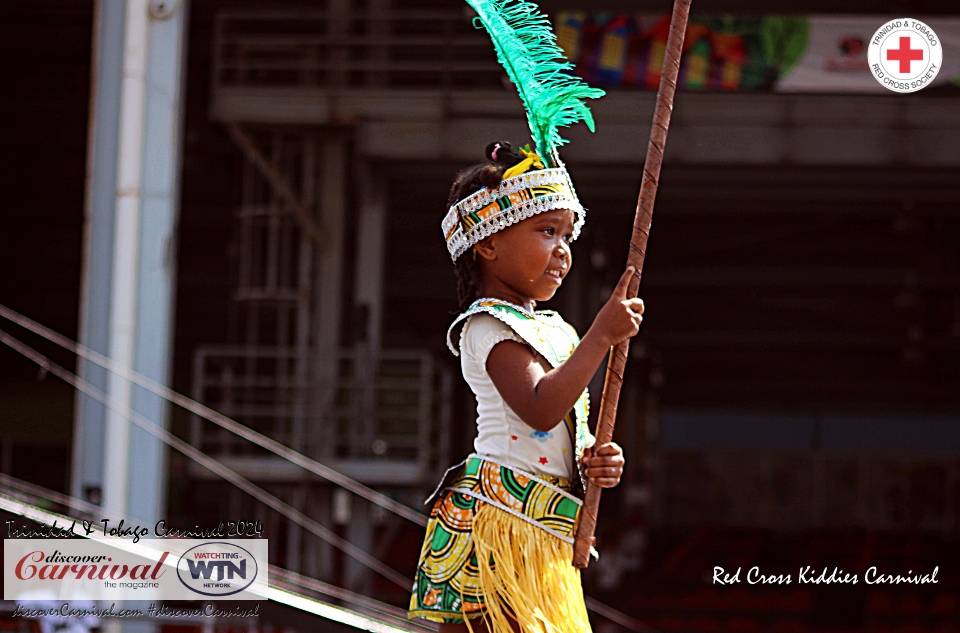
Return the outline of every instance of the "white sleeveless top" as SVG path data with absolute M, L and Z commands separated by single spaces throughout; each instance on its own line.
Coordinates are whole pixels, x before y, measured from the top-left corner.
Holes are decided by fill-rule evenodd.
M 546 432 L 537 431 L 525 423 L 501 397 L 486 369 L 486 361 L 493 347 L 502 341 L 511 340 L 528 344 L 504 322 L 489 314 L 481 312 L 468 316 L 460 334 L 461 366 L 464 378 L 477 398 L 477 420 L 478 434 L 474 442 L 474 452 L 489 456 L 506 465 L 537 474 L 551 475 L 574 481 L 577 474 L 574 464 L 574 443 L 563 420 L 558 420 L 556 426 Z M 546 372 L 552 369 L 547 360 L 535 351 L 535 356 Z

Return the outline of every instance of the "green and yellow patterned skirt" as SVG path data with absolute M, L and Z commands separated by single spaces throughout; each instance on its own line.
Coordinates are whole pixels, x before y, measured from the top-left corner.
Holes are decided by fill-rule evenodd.
M 581 501 L 570 493 L 571 483 L 555 477 L 535 476 L 473 454 L 460 466 L 448 474 L 441 486 L 427 526 L 410 603 L 409 618 L 420 617 L 440 623 L 459 623 L 482 616 L 493 633 L 509 633 L 514 619 L 525 632 L 590 632 L 578 569 L 572 566 L 572 543 Z

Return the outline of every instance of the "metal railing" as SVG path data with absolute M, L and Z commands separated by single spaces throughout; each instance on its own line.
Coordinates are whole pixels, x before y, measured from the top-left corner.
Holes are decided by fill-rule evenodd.
M 340 10 L 280 11 L 224 10 L 215 17 L 213 45 L 213 85 L 215 91 L 234 87 L 255 88 L 316 88 L 331 89 L 370 88 L 485 89 L 502 87 L 502 68 L 497 64 L 488 36 L 472 26 L 472 13 L 456 8 L 448 10 L 362 10 L 353 12 Z
M 330 463 L 344 461 L 404 463 L 415 466 L 426 483 L 446 461 L 449 446 L 452 388 L 451 373 L 436 364 L 428 351 L 383 349 L 375 360 L 356 350 L 341 350 L 332 365 L 307 351 L 266 346 L 214 345 L 200 347 L 194 356 L 194 398 L 244 425 L 313 458 Z M 212 456 L 273 459 L 265 450 L 194 416 L 191 425 L 191 444 Z M 336 375 L 329 379 L 303 375 L 298 366 L 336 366 Z

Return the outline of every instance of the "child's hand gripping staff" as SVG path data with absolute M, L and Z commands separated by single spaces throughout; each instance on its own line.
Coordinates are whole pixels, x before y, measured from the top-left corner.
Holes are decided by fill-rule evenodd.
M 639 289 L 640 279 L 652 218 L 653 209 L 679 70 L 683 41 L 688 19 L 691 0 L 675 0 L 653 120 L 627 262 L 636 269 L 636 275 L 630 279 L 625 297 L 636 297 Z M 618 400 L 629 347 L 629 338 L 624 338 L 613 347 L 608 363 L 596 434 L 596 445 L 598 449 L 594 454 L 594 459 L 612 440 Z M 602 484 L 598 479 L 590 478 L 580 516 L 574 548 L 573 565 L 581 569 L 588 567 L 590 550 L 593 543 Z
M 619 281 L 610 298 L 599 312 L 586 336 L 590 336 L 592 331 L 596 330 L 601 338 L 605 339 L 607 350 L 636 335 L 642 322 L 644 303 L 640 298 L 627 298 L 628 287 L 634 272 L 633 266 L 628 266 Z M 582 458 L 583 473 L 587 477 L 592 488 L 611 488 L 618 484 L 623 471 L 624 461 L 622 449 L 610 440 L 601 444 L 599 438 L 596 444 L 587 448 Z
M 618 283 L 610 298 L 599 312 L 586 336 L 591 337 L 593 332 L 604 342 L 606 351 L 639 333 L 644 307 L 643 301 L 638 298 L 627 298 L 628 286 L 634 272 L 633 266 L 628 266 Z M 584 451 L 581 464 L 584 474 L 588 479 L 592 488 L 611 488 L 618 484 L 622 475 L 624 464 L 623 451 L 616 443 L 608 442 L 602 444 L 598 442 Z

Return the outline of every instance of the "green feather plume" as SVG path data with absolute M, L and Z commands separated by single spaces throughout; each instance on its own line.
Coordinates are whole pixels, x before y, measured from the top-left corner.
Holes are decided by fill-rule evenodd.
M 515 86 L 524 105 L 536 150 L 548 166 L 556 166 L 556 148 L 567 142 L 558 133 L 558 128 L 583 120 L 590 131 L 594 131 L 593 116 L 583 100 L 589 98 L 599 98 L 605 94 L 603 90 L 591 87 L 570 72 L 573 68 L 557 44 L 549 20 L 533 3 L 522 0 L 465 0 L 477 13 L 479 21 L 491 36 L 500 63 Z

